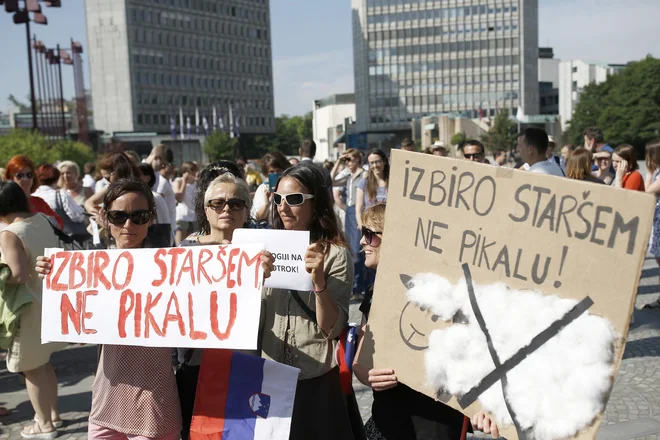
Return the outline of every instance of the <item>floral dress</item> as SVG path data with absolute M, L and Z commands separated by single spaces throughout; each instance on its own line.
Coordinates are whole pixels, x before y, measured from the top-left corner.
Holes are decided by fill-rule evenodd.
M 654 215 L 652 232 L 649 247 L 649 251 L 652 255 L 656 257 L 660 257 L 660 197 L 656 198 L 656 203 Z M 652 182 L 655 182 L 660 174 L 660 169 L 656 169 L 653 174 Z

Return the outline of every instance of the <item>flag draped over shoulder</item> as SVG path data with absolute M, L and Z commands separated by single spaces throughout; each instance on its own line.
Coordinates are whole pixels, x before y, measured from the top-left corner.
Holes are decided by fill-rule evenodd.
M 198 381 L 194 411 L 190 434 L 190 440 L 263 440 L 267 439 L 288 440 L 299 370 L 279 363 L 229 350 L 205 349 Z

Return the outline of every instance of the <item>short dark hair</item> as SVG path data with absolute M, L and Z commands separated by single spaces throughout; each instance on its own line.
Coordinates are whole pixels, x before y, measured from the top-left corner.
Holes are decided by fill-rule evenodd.
M 248 162 L 248 160 L 246 156 L 244 155 L 240 155 L 236 158 L 236 162 L 239 162 L 237 161 L 241 160 L 247 164 Z
M 262 159 L 262 172 L 266 177 L 268 174 L 268 169 L 270 167 L 279 169 L 283 171 L 291 167 L 291 164 L 284 154 L 277 152 L 270 152 L 265 154 Z
M 128 157 L 125 153 L 117 152 L 108 155 L 99 161 L 99 169 L 112 172 L 118 179 L 124 178 L 139 177 L 139 170 L 136 163 Z
M 90 175 L 94 173 L 96 169 L 96 166 L 93 162 L 89 162 L 84 164 L 83 170 L 85 174 L 90 174 Z
M 410 148 L 416 149 L 415 143 L 411 140 L 409 138 L 405 138 L 401 143 L 401 149 Z
M 601 129 L 597 127 L 589 127 L 584 131 L 583 135 L 599 144 L 605 142 L 604 137 L 604 135 Z
M 147 202 L 149 211 L 152 213 L 152 217 L 155 221 L 156 213 L 156 209 L 155 200 L 151 189 L 143 182 L 135 178 L 121 178 L 108 186 L 103 198 L 103 204 L 106 212 L 112 210 L 112 205 L 116 199 L 127 193 L 136 193 L 142 195 Z
M 500 148 L 496 148 L 493 153 L 493 157 L 496 158 L 502 154 L 502 153 L 506 154 L 506 150 Z
M 464 150 L 465 147 L 470 145 L 477 146 L 480 148 L 482 154 L 485 154 L 485 150 L 484 146 L 480 141 L 472 139 L 465 141 L 461 147 L 461 150 Z
M 58 181 L 60 176 L 60 172 L 54 165 L 50 164 L 43 164 L 37 168 L 36 173 L 40 181 L 43 185 L 51 186 Z
M 536 149 L 539 154 L 545 155 L 548 149 L 549 143 L 548 135 L 544 129 L 534 127 L 530 127 L 525 129 L 520 133 L 518 137 L 523 137 L 525 144 L 532 147 Z
M 139 163 L 138 167 L 140 171 L 143 176 L 148 176 L 150 181 L 146 184 L 152 189 L 156 181 L 155 173 L 153 167 L 150 165 L 146 163 Z
M 5 216 L 16 213 L 21 213 L 30 212 L 29 203 L 27 197 L 19 185 L 11 180 L 6 181 L 0 181 L 0 216 Z
M 636 151 L 632 145 L 626 144 L 622 144 L 617 147 L 613 152 L 627 162 L 628 168 L 625 172 L 630 172 L 639 169 L 639 166 L 637 160 L 637 156 Z
M 314 158 L 316 154 L 316 145 L 314 141 L 310 139 L 304 139 L 300 147 L 300 152 L 301 156 L 308 158 Z
M 168 163 L 169 164 L 174 164 L 174 155 L 172 150 L 168 147 L 166 147 L 165 152 L 165 156 Z

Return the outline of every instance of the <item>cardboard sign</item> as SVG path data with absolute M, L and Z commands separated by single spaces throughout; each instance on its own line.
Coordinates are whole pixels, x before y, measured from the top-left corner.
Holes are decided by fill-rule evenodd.
M 236 229 L 231 240 L 234 244 L 265 243 L 265 248 L 275 256 L 274 270 L 264 284 L 265 287 L 309 291 L 313 290 L 311 275 L 305 270 L 305 254 L 310 243 L 310 235 L 308 231 L 296 231 L 265 229 Z
M 652 224 L 655 198 L 648 194 L 589 183 L 465 161 L 393 150 L 383 241 L 368 328 L 359 363 L 376 368 L 393 368 L 400 381 L 471 416 L 481 409 L 485 390 L 503 396 L 508 408 L 517 409 L 511 396 L 526 388 L 506 384 L 562 335 L 587 316 L 587 334 L 593 320 L 601 320 L 604 329 L 612 329 L 612 348 L 605 373 L 607 382 L 600 413 L 596 412 L 582 429 L 568 437 L 593 439 L 621 360 Z M 456 349 L 458 358 L 471 350 L 470 343 L 481 344 L 487 363 L 468 363 L 465 370 L 457 370 L 433 383 L 428 373 L 448 360 L 428 356 L 435 341 L 458 342 L 447 330 L 474 336 Z M 491 297 L 513 302 L 502 309 L 514 311 L 521 301 L 554 302 L 562 311 L 549 319 L 547 308 L 523 308 L 525 315 L 505 316 L 494 323 L 487 303 Z M 514 329 L 522 321 L 547 321 L 531 334 L 524 334 L 518 346 L 505 348 L 513 338 L 498 339 L 491 334 L 499 323 Z M 469 393 L 444 394 L 440 386 L 457 386 L 477 367 L 484 369 Z M 500 427 L 500 434 L 511 439 L 527 437 L 512 415 L 513 423 Z M 424 298 L 425 293 L 450 292 L 444 298 Z M 454 301 L 456 310 L 442 309 Z M 554 420 L 555 425 L 561 426 L 563 420 Z M 593 332 L 601 336 L 608 330 Z M 530 407 L 540 403 L 531 399 Z
M 263 270 L 260 263 L 260 254 L 264 245 L 224 245 L 151 249 L 78 251 L 72 252 L 48 248 L 47 255 L 51 257 L 52 271 L 43 284 L 42 342 L 51 341 L 165 347 L 192 347 L 242 349 L 256 349 L 259 321 Z

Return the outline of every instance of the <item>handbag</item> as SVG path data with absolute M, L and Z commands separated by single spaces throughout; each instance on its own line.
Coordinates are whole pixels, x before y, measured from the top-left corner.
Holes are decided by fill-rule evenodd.
M 76 222 L 71 219 L 64 209 L 61 192 L 57 190 L 56 195 L 56 203 L 55 212 L 62 220 L 64 224 L 63 232 L 68 235 L 75 238 L 77 241 L 81 242 L 91 238 L 91 236 L 87 230 L 87 226 L 84 221 L 80 222 Z

